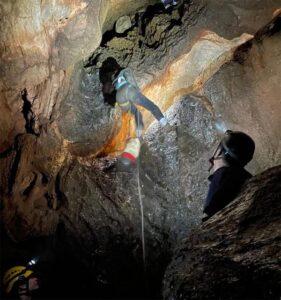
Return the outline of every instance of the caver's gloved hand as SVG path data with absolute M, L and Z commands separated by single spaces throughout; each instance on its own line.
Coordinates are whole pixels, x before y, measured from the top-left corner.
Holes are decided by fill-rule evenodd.
M 160 129 L 163 133 L 164 134 L 168 134 L 173 131 L 176 131 L 176 125 L 171 125 L 165 117 L 163 118 L 159 121 L 159 122 L 162 128 Z
M 162 127 L 166 126 L 168 123 L 167 119 L 164 117 L 160 119 L 159 122 Z
M 136 130 L 136 136 L 137 138 L 141 138 L 142 136 L 143 128 L 141 127 L 137 127 Z

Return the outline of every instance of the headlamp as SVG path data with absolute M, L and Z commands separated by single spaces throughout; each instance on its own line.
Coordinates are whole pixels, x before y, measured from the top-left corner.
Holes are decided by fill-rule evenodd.
M 34 258 L 30 260 L 27 264 L 28 267 L 32 267 L 33 266 L 38 262 L 38 258 Z

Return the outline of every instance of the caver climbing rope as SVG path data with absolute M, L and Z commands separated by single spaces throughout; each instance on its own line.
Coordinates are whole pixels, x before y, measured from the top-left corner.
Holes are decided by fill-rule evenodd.
M 137 184 L 138 192 L 139 204 L 140 208 L 141 222 L 141 232 L 142 252 L 142 257 L 143 261 L 144 273 L 146 270 L 146 252 L 145 237 L 144 226 L 145 228 L 144 219 L 144 209 L 142 197 L 142 188 L 140 180 L 140 155 L 137 156 L 136 167 Z M 145 34 L 140 48 L 137 57 L 138 61 L 140 58 L 140 56 L 145 45 L 145 40 L 146 42 L 147 35 Z M 141 111 L 137 110 L 136 127 L 137 131 L 139 130 L 140 126 L 140 112 Z M 127 67 L 127 69 L 131 61 L 132 60 L 133 54 L 132 55 L 128 62 Z M 142 133 L 137 133 L 137 137 L 140 141 L 141 134 Z M 137 35 L 135 42 L 136 45 L 138 36 Z M 137 83 L 135 82 L 134 82 L 136 87 L 138 87 Z M 133 75 L 132 78 L 135 80 Z
M 141 231 L 142 251 L 142 255 L 144 271 L 146 270 L 146 247 L 145 242 L 144 223 L 144 211 L 142 197 L 141 189 L 140 176 L 140 154 L 137 159 L 137 179 L 138 193 L 140 209 L 141 219 Z M 145 34 L 140 48 L 140 50 L 138 55 L 139 59 L 141 54 L 144 46 L 145 45 L 146 35 Z M 138 129 L 139 127 L 140 113 L 138 109 L 138 115 L 137 122 L 138 120 L 137 127 Z M 130 59 L 131 60 L 133 56 L 133 54 Z
M 121 91 L 116 97 L 118 103 L 123 110 L 131 113 L 135 116 L 136 138 L 130 138 L 131 117 L 129 123 L 129 128 L 126 147 L 121 156 L 121 160 L 125 166 L 136 163 L 136 170 L 138 194 L 140 208 L 141 222 L 141 231 L 142 253 L 144 272 L 146 268 L 146 257 L 144 225 L 144 210 L 142 198 L 142 188 L 140 180 L 140 159 L 139 152 L 141 145 L 140 140 L 142 131 L 144 126 L 140 112 L 132 103 L 128 96 L 128 87 L 132 86 L 139 89 L 137 84 L 134 78 L 132 70 L 128 66 L 132 60 L 133 52 L 127 64 L 127 68 L 120 71 L 117 77 L 115 78 L 113 83 L 116 90 Z M 144 97 L 139 90 L 138 98 L 137 104 L 144 107 L 149 110 L 160 123 L 163 126 L 167 125 L 167 121 L 158 107 L 145 97 Z M 139 47 L 139 53 L 135 56 L 139 61 L 147 36 L 145 33 L 140 49 Z M 137 45 L 138 36 L 136 36 L 135 43 Z M 127 87 L 123 88 L 127 83 Z M 131 92 L 135 90 L 131 90 Z

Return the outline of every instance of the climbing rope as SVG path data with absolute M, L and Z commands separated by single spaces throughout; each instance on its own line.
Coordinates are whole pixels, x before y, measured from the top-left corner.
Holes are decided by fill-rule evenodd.
M 137 178 L 138 192 L 140 208 L 141 216 L 141 227 L 142 247 L 142 255 L 143 261 L 144 273 L 146 270 L 146 249 L 145 242 L 144 223 L 144 211 L 142 197 L 141 189 L 140 176 L 140 154 L 137 160 Z M 145 33 L 140 50 L 138 55 L 138 59 L 139 59 L 142 52 L 142 50 L 145 44 L 146 39 L 146 35 Z M 138 129 L 140 124 L 139 122 L 140 118 L 140 113 L 138 109 L 138 115 L 137 122 L 138 120 L 137 127 Z M 133 56 L 132 54 L 132 56 L 131 59 Z
M 142 246 L 142 254 L 144 270 L 145 272 L 146 266 L 146 254 L 145 243 L 144 224 L 144 212 L 142 198 L 141 190 L 140 175 L 140 156 L 139 154 L 137 161 L 137 180 L 138 192 L 140 208 L 141 218 L 141 228 Z M 137 128 L 138 129 L 139 127 L 140 113 L 138 109 Z
M 146 250 L 145 243 L 144 226 L 144 212 L 142 198 L 141 192 L 140 175 L 140 171 L 139 173 L 140 167 L 140 160 L 138 157 L 137 164 L 137 178 L 138 192 L 140 208 L 141 216 L 141 227 L 142 245 L 142 254 L 144 270 L 146 269 Z
M 145 244 L 144 223 L 144 212 L 142 198 L 141 190 L 140 175 L 140 155 L 137 159 L 137 184 L 139 201 L 141 218 L 141 232 L 142 252 L 142 257 L 144 270 L 145 272 L 146 266 L 146 249 Z M 142 52 L 142 50 L 145 44 L 146 36 L 147 35 L 145 35 L 137 57 L 139 59 Z M 128 138 L 130 137 L 131 133 L 131 121 L 132 117 L 130 115 L 129 125 Z M 140 113 L 138 109 L 138 116 L 137 120 L 136 129 L 140 128 L 139 127 Z M 127 63 L 127 68 L 131 69 L 128 67 L 133 57 L 133 52 Z M 134 44 L 137 44 L 138 37 L 137 33 Z M 138 30 L 139 34 L 140 30 Z M 139 138 L 138 135 L 137 138 Z M 141 22 L 139 25 L 140 26 Z M 137 88 L 137 83 L 136 86 Z

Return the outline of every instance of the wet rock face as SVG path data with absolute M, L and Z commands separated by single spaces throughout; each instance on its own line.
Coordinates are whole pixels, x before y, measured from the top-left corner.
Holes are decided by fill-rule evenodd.
M 220 212 L 215 215 L 197 229 L 178 247 L 170 264 L 165 274 L 163 293 L 164 299 L 276 299 L 280 297 L 281 273 L 279 263 L 281 255 L 280 246 L 280 236 L 281 216 L 280 212 L 281 206 L 280 198 L 281 194 L 281 166 L 269 170 L 250 180 L 247 186 L 237 199 Z
M 194 225 L 198 223 L 199 216 L 201 215 L 201 206 L 207 190 L 208 165 L 207 161 L 212 147 L 216 142 L 216 136 L 212 121 L 211 114 L 194 94 L 185 98 L 166 113 L 171 123 L 171 128 L 159 128 L 159 124 L 153 123 L 147 132 L 147 137 L 145 138 L 140 158 L 141 166 L 146 174 L 147 178 L 152 181 L 150 185 L 144 184 L 144 189 L 151 189 L 155 190 L 152 194 L 156 195 L 156 185 L 165 191 L 165 196 L 161 199 L 163 210 L 159 215 L 163 222 L 160 227 L 165 226 L 170 233 L 171 243 L 173 245 L 187 234 Z M 152 182 L 157 184 L 152 188 Z M 200 168 L 201 172 L 197 172 Z

